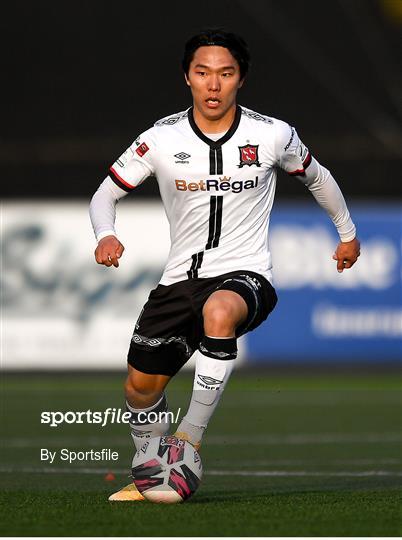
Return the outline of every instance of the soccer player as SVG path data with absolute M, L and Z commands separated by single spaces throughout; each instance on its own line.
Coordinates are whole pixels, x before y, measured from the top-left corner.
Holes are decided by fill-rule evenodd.
M 98 244 L 95 253 L 96 263 L 118 267 L 124 249 L 114 229 L 116 203 L 151 175 L 156 177 L 170 226 L 171 246 L 168 260 L 159 284 L 151 293 L 135 326 L 128 354 L 128 375 L 125 387 L 127 410 L 131 412 L 131 433 L 137 450 L 148 438 L 165 435 L 170 427 L 165 420 L 148 421 L 147 414 L 167 411 L 165 389 L 169 381 L 194 353 L 196 362 L 193 391 L 188 409 L 175 434 L 199 448 L 205 430 L 222 394 L 236 360 L 236 338 L 259 326 L 274 308 L 277 298 L 272 284 L 271 259 L 268 242 L 269 219 L 274 197 L 277 167 L 281 168 L 305 184 L 320 205 L 327 211 L 339 234 L 340 241 L 333 256 L 339 272 L 351 267 L 359 257 L 359 244 L 354 226 L 340 189 L 329 171 L 317 162 L 299 138 L 295 129 L 285 122 L 253 111 L 237 104 L 237 94 L 245 79 L 249 65 L 249 53 L 245 41 L 235 34 L 217 30 L 207 30 L 191 38 L 186 44 L 182 65 L 186 82 L 192 94 L 193 104 L 190 108 L 157 121 L 154 126 L 138 136 L 134 142 L 111 167 L 109 174 L 91 199 L 90 214 Z M 141 500 L 141 496 L 131 484 L 111 496 L 110 500 Z

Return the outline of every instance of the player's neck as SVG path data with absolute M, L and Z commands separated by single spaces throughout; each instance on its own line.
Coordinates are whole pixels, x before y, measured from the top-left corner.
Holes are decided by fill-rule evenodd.
M 204 116 L 197 108 L 194 104 L 193 110 L 193 114 L 194 120 L 200 130 L 204 133 L 208 133 L 210 134 L 227 132 L 231 126 L 234 120 L 236 112 L 236 103 L 220 118 L 214 119 L 210 119 Z

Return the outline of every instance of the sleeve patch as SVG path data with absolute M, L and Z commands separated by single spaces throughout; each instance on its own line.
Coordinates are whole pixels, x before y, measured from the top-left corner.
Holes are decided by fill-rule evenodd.
M 136 148 L 135 152 L 141 157 L 142 157 L 146 154 L 145 153 L 149 151 L 149 148 L 146 143 L 140 143 L 138 147 Z

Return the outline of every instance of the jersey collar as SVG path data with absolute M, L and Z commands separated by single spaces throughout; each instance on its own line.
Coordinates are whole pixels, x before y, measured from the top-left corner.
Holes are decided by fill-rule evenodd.
M 237 129 L 239 125 L 241 118 L 241 107 L 237 104 L 236 110 L 235 117 L 232 124 L 229 129 L 225 134 L 225 135 L 216 141 L 209 138 L 200 130 L 196 123 L 194 119 L 193 112 L 193 107 L 190 107 L 188 114 L 188 119 L 191 127 L 195 134 L 202 140 L 212 148 L 216 148 L 219 147 L 225 143 L 233 136 Z

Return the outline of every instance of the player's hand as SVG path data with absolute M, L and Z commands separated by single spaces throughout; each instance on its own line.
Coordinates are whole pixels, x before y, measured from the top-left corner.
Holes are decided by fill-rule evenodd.
M 360 241 L 356 238 L 351 241 L 347 242 L 340 242 L 333 256 L 333 260 L 337 261 L 337 269 L 339 273 L 342 273 L 344 269 L 351 268 L 357 260 L 360 255 Z
M 102 264 L 108 267 L 113 266 L 117 268 L 119 265 L 118 259 L 121 257 L 124 251 L 124 247 L 116 237 L 111 235 L 105 237 L 100 240 L 97 247 L 95 251 L 95 259 L 98 264 Z

